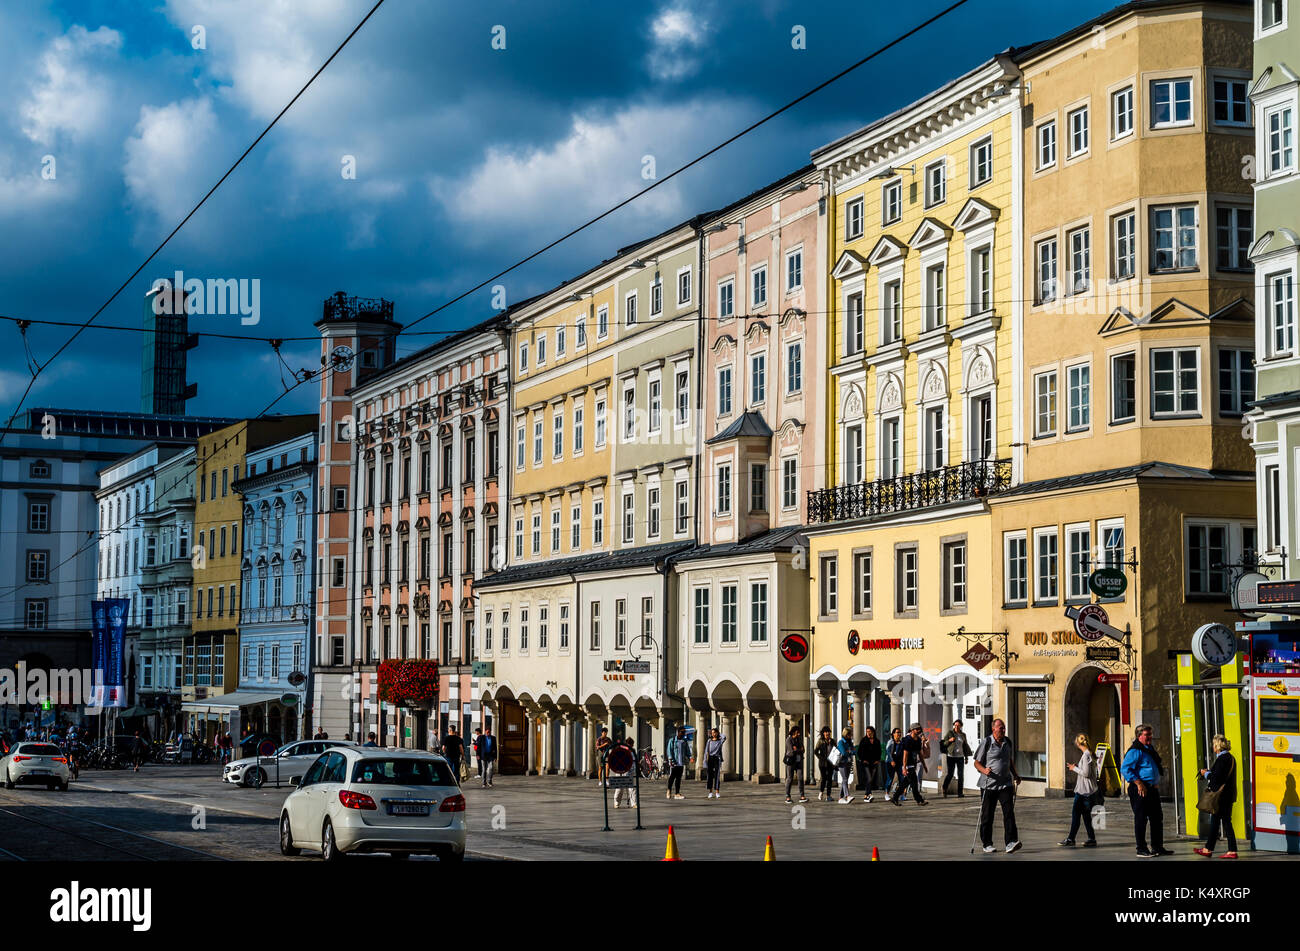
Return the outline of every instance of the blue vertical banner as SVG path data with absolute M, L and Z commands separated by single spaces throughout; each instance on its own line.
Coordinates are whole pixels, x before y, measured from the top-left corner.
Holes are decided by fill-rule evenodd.
M 124 675 L 125 643 L 125 632 L 131 604 L 131 598 L 106 599 L 108 618 L 105 675 L 104 681 L 105 689 L 104 707 L 126 707 L 126 692 Z
M 105 684 L 107 665 L 107 603 L 102 600 L 92 600 L 92 668 L 93 685 L 90 692 L 88 707 L 101 708 L 104 704 Z

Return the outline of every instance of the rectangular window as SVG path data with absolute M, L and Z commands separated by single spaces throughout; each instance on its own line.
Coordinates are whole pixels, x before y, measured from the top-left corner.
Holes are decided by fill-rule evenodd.
M 1187 572 L 1187 594 L 1192 595 L 1225 595 L 1228 589 L 1228 571 L 1226 564 L 1228 560 L 1227 526 L 1188 524 L 1186 556 Z
M 677 278 L 677 301 L 679 307 L 690 303 L 692 296 L 692 281 L 690 268 L 689 267 L 679 271 Z
M 540 412 L 535 415 L 534 421 L 533 440 L 533 466 L 537 467 L 542 464 L 543 456 L 544 434 L 544 420 Z
M 967 607 L 967 560 L 966 541 L 960 540 L 943 543 L 942 555 L 944 602 L 944 609 L 950 611 L 960 611 Z
M 48 623 L 48 599 L 25 599 L 25 623 L 27 628 L 33 630 L 45 630 Z
M 945 435 L 946 431 L 946 416 L 944 407 L 942 405 L 925 409 L 925 469 L 938 469 L 944 467 L 946 455 Z
M 1057 375 L 1055 370 L 1035 375 L 1035 437 L 1055 436 L 1057 420 Z
M 1197 268 L 1196 205 L 1155 206 L 1151 211 L 1152 245 L 1152 271 L 1191 269 Z
M 1058 594 L 1058 538 L 1055 528 L 1035 531 L 1034 535 L 1035 553 L 1035 603 L 1056 602 Z
M 750 466 L 750 501 L 749 508 L 751 512 L 767 512 L 767 468 L 766 464 L 755 463 Z
M 631 327 L 636 325 L 637 321 L 637 292 L 632 292 L 625 297 L 625 326 Z
M 523 528 L 524 522 L 522 518 L 516 518 L 514 521 L 514 556 L 517 560 L 524 558 L 524 552 L 523 548 L 524 544 L 524 530 Z
M 1285 18 L 1285 0 L 1261 0 L 1260 21 L 1262 30 L 1269 30 L 1283 25 Z
M 549 605 L 541 605 L 538 609 L 538 635 L 537 644 L 539 652 L 547 651 L 549 646 Z
M 718 416 L 728 416 L 732 411 L 732 367 L 723 367 L 718 370 Z
M 633 543 L 635 536 L 635 495 L 630 491 L 625 491 L 622 497 L 622 540 L 625 545 Z
M 593 547 L 598 548 L 603 545 L 603 499 L 594 499 L 592 504 L 593 508 L 592 529 L 592 541 Z
M 865 466 L 863 428 L 861 424 L 845 427 L 844 452 L 844 480 L 846 484 L 855 485 L 865 480 Z
M 897 417 L 892 417 L 882 421 L 881 438 L 882 442 L 881 467 L 881 477 L 885 479 L 896 479 L 901 475 L 902 465 L 901 420 Z
M 575 325 L 575 349 L 581 349 L 585 348 L 587 342 L 586 323 L 586 315 L 581 315 L 576 318 Z
M 750 616 L 751 636 L 750 640 L 752 644 L 759 644 L 768 642 L 768 583 L 764 581 L 751 582 L 750 589 Z
M 751 270 L 751 299 L 753 307 L 757 309 L 767 304 L 767 267 L 764 265 Z
M 604 339 L 608 336 L 609 322 L 609 309 L 607 305 L 599 308 L 597 312 L 597 339 Z
M 508 652 L 510 647 L 510 614 L 509 610 L 501 610 L 501 626 L 500 649 L 504 652 Z
M 897 222 L 901 218 L 902 208 L 902 179 L 895 179 L 885 183 L 882 187 L 882 224 L 887 225 Z
M 1251 125 L 1251 110 L 1248 92 L 1249 80 L 1237 78 L 1216 78 L 1213 83 L 1214 101 L 1214 119 L 1217 124 L 1245 127 Z
M 792 509 L 798 506 L 798 458 L 787 458 L 782 460 L 782 508 L 787 509 Z
M 729 515 L 731 511 L 731 467 L 729 463 L 718 467 L 717 472 L 717 497 L 716 512 L 720 515 Z
M 947 163 L 944 159 L 926 166 L 924 171 L 925 189 L 925 207 L 929 208 L 945 201 L 946 197 L 946 181 Z
M 1264 475 L 1264 506 L 1266 551 L 1275 552 L 1279 550 L 1284 540 L 1281 517 L 1282 507 L 1282 498 L 1280 469 L 1278 465 L 1265 466 Z
M 603 398 L 597 400 L 595 404 L 595 435 L 594 444 L 597 449 L 602 448 L 606 445 L 606 402 Z
M 802 249 L 798 249 L 787 254 L 786 259 L 786 291 L 788 292 L 802 288 Z
M 527 651 L 529 646 L 529 608 L 521 607 L 519 613 L 519 651 Z
M 1025 604 L 1028 599 L 1030 568 L 1028 568 L 1028 554 L 1026 550 L 1026 538 L 1023 533 L 1005 536 L 1004 572 L 1006 577 L 1006 601 L 1010 604 Z
M 634 439 L 636 435 L 636 390 L 631 386 L 623 391 L 623 437 L 625 441 Z
M 787 394 L 799 393 L 802 389 L 802 344 L 797 341 L 788 344 L 786 350 L 786 390 Z
M 47 501 L 28 500 L 28 531 L 34 533 L 49 533 L 49 515 L 50 507 Z M 156 539 L 152 536 L 147 539 L 146 554 L 146 565 L 153 565 L 155 560 Z
M 1295 352 L 1295 307 L 1294 276 L 1290 271 L 1271 275 L 1267 277 L 1268 297 L 1267 302 L 1268 312 L 1269 338 L 1272 356 L 1290 355 Z
M 896 598 L 895 613 L 899 615 L 914 613 L 918 608 L 919 581 L 918 562 L 918 551 L 915 547 L 897 548 L 895 555 L 895 592 Z
M 526 431 L 525 426 L 520 425 L 516 427 L 516 468 L 521 470 L 525 467 L 526 461 Z
M 1136 417 L 1136 355 L 1132 353 L 1114 355 L 1110 360 L 1111 370 L 1111 423 L 1132 422 Z
M 902 296 L 901 279 L 884 282 L 881 289 L 882 299 L 881 328 L 882 332 L 882 343 L 888 344 L 900 341 L 902 337 L 903 324 L 902 317 Z
M 854 614 L 862 616 L 869 615 L 872 610 L 872 551 L 856 552 L 853 557 L 854 572 L 853 577 L 854 592 L 853 605 Z
M 993 310 L 993 288 L 992 255 L 991 246 L 986 245 L 970 250 L 969 259 L 970 276 L 969 297 L 972 316 L 987 313 Z
M 864 232 L 864 198 L 858 197 L 847 202 L 845 208 L 845 226 L 846 230 L 845 237 L 848 242 L 861 238 Z
M 690 400 L 689 385 L 689 373 L 685 370 L 679 370 L 675 376 L 675 426 L 680 428 L 688 425 Z
M 1090 380 L 1090 364 L 1081 364 L 1067 368 L 1068 406 L 1067 432 L 1086 430 L 1090 425 L 1090 405 L 1091 401 Z
M 581 455 L 584 450 L 584 443 L 585 437 L 584 426 L 585 408 L 580 402 L 573 407 L 573 452 L 575 456 Z
M 650 317 L 661 315 L 663 307 L 662 281 L 656 280 L 650 285 Z
M 689 493 L 688 483 L 683 480 L 675 483 L 676 516 L 675 527 L 675 534 L 681 535 L 688 531 L 689 523 Z
M 1293 110 L 1291 105 L 1269 110 L 1265 117 L 1267 164 L 1266 173 L 1270 176 L 1295 171 L 1294 133 Z
M 1039 242 L 1036 246 L 1035 254 L 1037 281 L 1037 303 L 1048 303 L 1056 298 L 1058 269 L 1057 241 L 1054 237 Z
M 532 543 L 531 548 L 532 553 L 535 557 L 540 554 L 541 546 L 541 516 L 540 512 L 534 512 L 532 516 L 531 531 L 531 539 Z
M 1133 277 L 1136 272 L 1136 240 L 1135 215 L 1132 211 L 1115 216 L 1112 220 L 1113 250 L 1113 279 L 1120 280 Z
M 1128 86 L 1113 93 L 1111 97 L 1111 140 L 1117 140 L 1132 134 L 1134 127 L 1134 99 L 1132 86 Z
M 837 614 L 837 557 L 833 555 L 821 555 L 819 563 L 819 613 L 822 618 L 834 618 Z
M 561 524 L 561 513 L 558 506 L 552 509 L 551 513 L 551 549 L 552 553 L 556 553 L 560 550 L 562 533 Z
M 571 505 L 571 531 L 570 546 L 572 550 L 577 550 L 580 548 L 581 536 L 581 503 Z
M 1222 270 L 1250 270 L 1252 266 L 1249 257 L 1249 251 L 1253 238 L 1253 213 L 1251 208 L 1236 206 L 1220 206 L 1215 209 L 1216 221 L 1216 260 L 1218 268 Z
M 1056 164 L 1056 123 L 1054 119 L 1040 124 L 1037 129 L 1037 168 L 1041 170 L 1049 168 Z
M 992 394 L 973 397 L 970 403 L 971 413 L 970 422 L 971 458 L 977 460 L 987 460 L 993 458 L 994 450 L 994 415 Z
M 521 343 L 519 354 L 519 368 L 521 372 L 527 372 L 528 368 L 529 345 L 526 343 Z
M 736 584 L 725 584 L 720 587 L 720 643 L 725 645 L 737 643 L 738 590 Z
M 1069 131 L 1069 157 L 1074 157 L 1087 152 L 1090 144 L 1089 129 L 1089 109 L 1085 106 L 1067 113 L 1067 123 Z
M 734 278 L 718 283 L 718 316 L 720 320 L 728 319 L 734 316 Z
M 944 326 L 946 322 L 945 304 L 946 288 L 946 270 L 944 264 L 940 264 L 926 268 L 926 305 L 925 309 L 926 321 L 926 329 L 931 330 Z
M 1252 350 L 1220 349 L 1218 353 L 1219 367 L 1219 411 L 1221 415 L 1240 416 L 1255 398 L 1255 375 Z
M 615 651 L 622 651 L 626 649 L 627 643 L 626 599 L 616 599 L 615 604 Z
M 750 356 L 750 404 L 761 403 L 765 401 L 766 380 L 766 354 L 758 353 Z
M 565 355 L 566 345 L 566 326 L 562 324 L 556 327 L 555 334 L 555 338 L 556 344 L 555 349 L 557 358 Z
M 847 295 L 845 302 L 845 310 L 846 330 L 845 335 L 846 355 L 852 355 L 862 351 L 864 343 L 864 309 L 862 292 Z
M 659 433 L 662 426 L 662 382 L 658 379 L 650 379 L 648 383 L 648 397 L 649 433 Z
M 648 537 L 657 539 L 660 535 L 661 528 L 660 507 L 660 497 L 661 491 L 659 487 L 648 487 L 647 492 L 648 524 Z
M 1090 231 L 1086 227 L 1067 232 L 1066 239 L 1070 257 L 1069 263 L 1070 271 L 1069 294 L 1085 293 L 1090 287 L 1091 262 L 1090 257 Z
M 563 458 L 564 435 L 564 413 L 562 407 L 553 411 L 553 458 L 557 460 Z
M 969 187 L 973 189 L 992 180 L 993 172 L 993 144 L 992 137 L 987 137 L 976 142 L 970 147 L 969 164 Z
M 590 649 L 593 651 L 599 651 L 601 642 L 601 602 L 593 600 L 590 604 Z
M 693 643 L 699 645 L 709 644 L 710 636 L 709 632 L 710 618 L 710 589 L 706 587 L 696 587 L 694 591 Z
M 1089 599 L 1088 578 L 1092 568 L 1090 563 L 1091 541 L 1091 530 L 1087 524 L 1080 526 L 1067 526 L 1068 596 L 1071 600 Z
M 1152 81 L 1150 89 L 1151 107 L 1151 127 L 1155 129 L 1191 125 L 1193 120 L 1192 101 L 1192 78 L 1178 78 Z
M 1151 371 L 1152 417 L 1199 414 L 1199 348 L 1161 349 L 1151 351 Z
M 536 362 L 539 367 L 546 362 L 546 350 L 547 336 L 545 331 L 540 331 L 536 339 Z

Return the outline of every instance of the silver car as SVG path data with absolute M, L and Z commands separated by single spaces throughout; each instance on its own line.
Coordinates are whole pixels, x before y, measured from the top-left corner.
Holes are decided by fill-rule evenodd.
M 281 854 L 297 856 L 302 848 L 318 850 L 326 861 L 335 861 L 350 853 L 386 852 L 399 859 L 414 854 L 436 854 L 443 860 L 458 861 L 464 859 L 466 838 L 465 799 L 450 766 L 442 756 L 420 751 L 366 747 L 342 747 L 325 752 L 312 766 L 285 801 L 280 819 L 279 834 Z
M 9 754 L 0 760 L 0 773 L 6 789 L 13 789 L 17 784 L 44 785 L 51 790 L 57 788 L 65 792 L 68 788 L 71 774 L 66 756 L 60 748 L 50 743 L 24 742 L 15 744 Z
M 337 740 L 304 740 L 286 744 L 271 756 L 247 757 L 233 761 L 224 767 L 222 778 L 224 782 L 257 788 L 265 784 L 276 785 L 288 784 L 302 777 L 308 769 L 325 750 L 335 747 L 356 745 L 351 741 Z

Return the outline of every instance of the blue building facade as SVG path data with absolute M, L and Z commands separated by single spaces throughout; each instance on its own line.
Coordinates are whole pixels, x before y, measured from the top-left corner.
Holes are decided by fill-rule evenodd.
M 307 706 L 311 685 L 311 627 L 314 614 L 315 475 L 316 433 L 307 432 L 247 455 L 247 476 L 233 485 L 243 498 L 243 545 L 240 576 L 242 598 L 239 629 L 239 686 L 242 725 L 251 732 L 268 732 L 285 742 L 311 735 L 311 712 Z

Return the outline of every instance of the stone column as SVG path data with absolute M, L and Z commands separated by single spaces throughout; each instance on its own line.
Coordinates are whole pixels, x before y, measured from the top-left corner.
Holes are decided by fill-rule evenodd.
M 754 783 L 763 783 L 772 779 L 769 753 L 770 727 L 772 718 L 772 714 L 760 714 L 757 718 L 756 741 L 756 768 L 753 778 Z
M 729 764 L 724 764 L 724 778 L 729 781 L 742 780 L 746 774 L 747 748 L 745 732 L 746 712 L 743 707 L 741 710 L 727 715 L 722 731 L 727 736 L 732 747 L 732 753 Z
M 867 721 L 867 691 L 860 689 L 853 690 L 854 706 L 853 740 L 856 746 L 862 739 Z
M 708 711 L 700 710 L 695 712 L 696 740 L 696 747 L 700 745 L 708 727 Z M 695 767 L 688 763 L 686 767 L 686 775 L 704 781 L 706 776 L 698 757 L 698 748 Z
M 556 772 L 554 758 L 554 752 L 556 736 L 556 716 L 548 713 L 543 719 L 543 732 L 542 732 L 544 748 L 542 759 L 542 772 L 548 775 Z
M 596 750 L 596 740 L 600 731 L 601 721 L 589 714 L 586 721 L 588 735 L 586 745 L 587 754 L 586 775 L 590 778 L 594 779 L 598 777 L 599 760 Z

